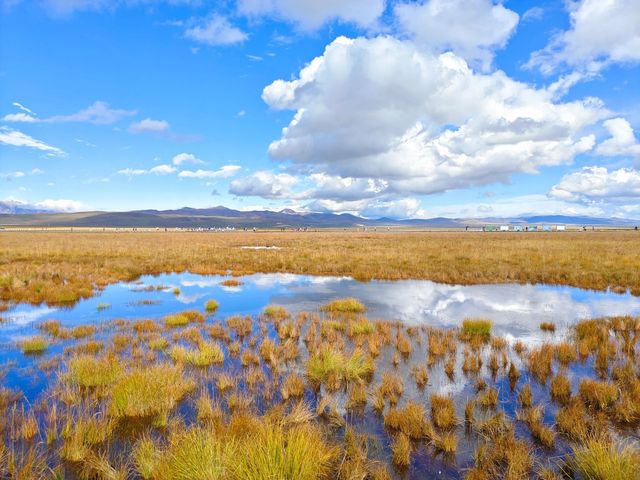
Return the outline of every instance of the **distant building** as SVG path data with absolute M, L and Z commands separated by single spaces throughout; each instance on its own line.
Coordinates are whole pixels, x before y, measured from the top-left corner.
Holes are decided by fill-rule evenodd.
M 556 231 L 565 231 L 566 229 L 565 225 L 557 225 L 556 227 Z

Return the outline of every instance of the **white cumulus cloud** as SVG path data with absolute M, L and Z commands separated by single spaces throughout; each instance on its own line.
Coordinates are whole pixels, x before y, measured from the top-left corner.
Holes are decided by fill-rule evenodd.
M 562 66 L 593 73 L 612 63 L 636 63 L 640 61 L 640 5 L 637 0 L 583 0 L 566 2 L 569 9 L 570 21 L 570 28 L 556 35 L 544 49 L 533 53 L 528 65 L 538 67 L 542 72 L 550 73 Z
M 298 178 L 294 176 L 284 173 L 277 174 L 270 171 L 257 171 L 247 177 L 239 178 L 231 182 L 229 189 L 229 193 L 239 196 L 257 196 L 268 199 L 283 198 L 289 197 L 292 193 L 291 188 L 299 182 Z
M 179 166 L 186 163 L 195 164 L 202 164 L 206 163 L 199 159 L 195 155 L 188 153 L 181 153 L 174 156 L 172 160 L 173 165 Z
M 49 210 L 64 212 L 72 212 L 85 210 L 88 208 L 82 202 L 74 200 L 64 199 L 48 199 L 43 201 L 35 203 L 36 207 L 44 209 Z
M 340 37 L 326 47 L 325 52 L 300 71 L 298 78 L 290 81 L 277 80 L 263 90 L 263 99 L 271 108 L 294 110 L 296 114 L 277 140 L 268 147 L 273 159 L 290 161 L 318 173 L 334 176 L 367 179 L 387 184 L 386 193 L 395 192 L 402 195 L 438 193 L 453 189 L 506 181 L 516 172 L 536 173 L 540 167 L 570 163 L 576 155 L 593 150 L 596 137 L 583 134 L 585 127 L 595 124 L 607 114 L 599 99 L 586 99 L 563 103 L 554 102 L 551 93 L 513 80 L 500 71 L 489 74 L 474 73 L 464 60 L 452 53 L 434 55 L 424 51 L 411 42 L 385 37 L 351 39 Z
M 635 137 L 634 131 L 629 122 L 623 118 L 615 118 L 606 120 L 603 124 L 606 129 L 610 133 L 611 137 L 599 144 L 595 153 L 606 156 L 629 156 L 640 157 L 640 146 Z
M 435 52 L 452 51 L 469 62 L 478 63 L 486 69 L 490 66 L 495 49 L 503 47 L 515 30 L 519 19 L 518 14 L 499 3 L 495 3 L 491 0 L 429 0 L 421 2 L 401 3 L 395 5 L 394 12 L 401 31 L 421 45 Z
M 629 168 L 623 168 L 609 171 L 606 167 L 594 166 L 588 166 L 578 171 L 567 174 L 562 178 L 560 182 L 551 189 L 549 196 L 567 201 L 588 203 L 593 202 L 607 202 L 611 203 L 632 201 L 637 204 L 640 199 L 640 171 Z

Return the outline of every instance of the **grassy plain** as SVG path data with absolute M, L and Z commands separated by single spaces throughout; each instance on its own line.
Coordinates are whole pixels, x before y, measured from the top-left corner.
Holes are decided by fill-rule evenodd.
M 636 295 L 640 294 L 640 233 L 632 231 L 537 233 L 413 232 L 363 232 L 343 231 L 297 232 L 245 232 L 223 233 L 193 232 L 57 232 L 45 231 L 15 232 L 5 231 L 0 234 L 0 297 L 3 301 L 59 304 L 72 304 L 79 299 L 91 296 L 95 289 L 117 281 L 135 279 L 141 275 L 186 270 L 202 274 L 222 274 L 230 270 L 235 275 L 263 272 L 282 272 L 319 275 L 348 275 L 360 280 L 377 279 L 427 279 L 439 282 L 465 284 L 517 282 L 559 284 L 594 289 L 630 290 Z M 280 249 L 260 250 L 242 249 L 241 246 L 276 246 Z

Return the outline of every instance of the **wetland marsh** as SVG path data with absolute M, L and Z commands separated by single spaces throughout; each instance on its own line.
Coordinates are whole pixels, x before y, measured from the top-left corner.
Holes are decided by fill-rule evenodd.
M 421 280 L 359 282 L 348 277 L 310 276 L 278 273 L 241 276 L 203 275 L 186 272 L 144 276 L 135 281 L 115 283 L 72 306 L 7 304 L 0 327 L 0 356 L 2 360 L 2 475 L 11 478 L 136 479 L 295 479 L 541 478 L 633 478 L 639 474 L 638 425 L 640 418 L 640 387 L 638 357 L 640 298 L 635 295 L 551 285 L 450 285 Z

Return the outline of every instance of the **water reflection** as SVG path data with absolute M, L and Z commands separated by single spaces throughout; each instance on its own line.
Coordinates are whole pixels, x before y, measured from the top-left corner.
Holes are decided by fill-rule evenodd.
M 602 316 L 640 314 L 640 298 L 631 295 L 592 291 L 561 286 L 504 284 L 463 286 L 440 284 L 429 281 L 374 281 L 362 283 L 347 277 L 328 277 L 287 274 L 257 274 L 238 278 L 243 284 L 231 287 L 220 284 L 230 277 L 204 276 L 187 273 L 143 277 L 137 282 L 112 285 L 95 297 L 82 301 L 70 309 L 65 309 L 20 305 L 4 315 L 8 321 L 0 327 L 0 340 L 6 341 L 7 337 L 33 329 L 33 324 L 48 318 L 55 318 L 66 324 L 106 321 L 113 318 L 155 318 L 187 308 L 200 308 L 207 299 L 216 299 L 220 304 L 219 316 L 257 314 L 268 304 L 274 303 L 283 305 L 292 312 L 317 310 L 318 306 L 334 298 L 352 296 L 367 304 L 369 317 L 399 320 L 409 325 L 428 324 L 439 327 L 457 326 L 466 317 L 484 317 L 494 321 L 494 332 L 510 339 L 541 340 L 546 334 L 539 331 L 539 324 L 544 321 L 555 322 L 560 335 L 577 320 Z M 110 308 L 99 310 L 98 304 L 109 304 Z

